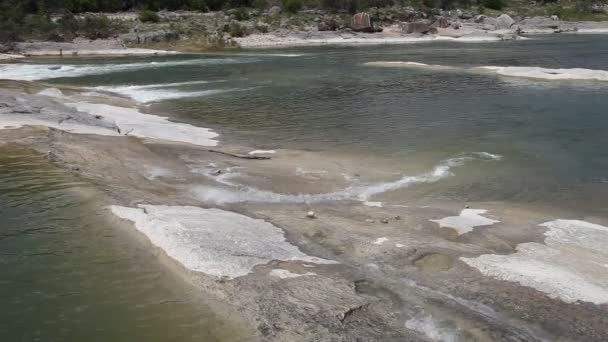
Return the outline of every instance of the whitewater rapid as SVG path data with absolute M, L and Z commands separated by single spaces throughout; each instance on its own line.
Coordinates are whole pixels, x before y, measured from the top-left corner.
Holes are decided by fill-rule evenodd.
M 247 202 L 284 203 L 313 203 L 333 201 L 359 201 L 365 203 L 372 203 L 367 200 L 374 196 L 408 187 L 414 184 L 433 183 L 452 175 L 451 169 L 463 165 L 467 162 L 476 160 L 485 161 L 496 161 L 501 160 L 502 156 L 486 152 L 472 152 L 442 161 L 429 172 L 413 176 L 406 175 L 394 181 L 369 184 L 356 184 L 340 191 L 316 194 L 288 194 L 262 190 L 249 186 L 223 182 L 218 182 L 228 187 L 222 187 L 207 185 L 200 185 L 193 188 L 191 193 L 195 198 L 204 202 L 219 204 Z M 230 179 L 238 175 L 231 174 Z

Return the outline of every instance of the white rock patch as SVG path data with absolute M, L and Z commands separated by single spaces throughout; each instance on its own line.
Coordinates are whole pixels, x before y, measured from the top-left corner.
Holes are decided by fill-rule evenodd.
M 502 280 L 518 282 L 522 285 L 534 288 L 545 293 L 552 298 L 558 298 L 568 303 L 574 303 L 580 300 L 597 304 L 608 303 L 608 274 L 604 266 L 608 261 L 608 253 L 605 248 L 608 242 L 608 227 L 577 220 L 556 220 L 541 224 L 549 229 L 545 234 L 545 244 L 531 242 L 518 245 L 516 253 L 508 255 L 482 255 L 476 258 L 460 258 L 467 264 L 478 269 L 485 275 Z
M 457 231 L 458 235 L 461 235 L 472 231 L 474 227 L 491 225 L 500 221 L 491 219 L 481 216 L 481 214 L 485 214 L 488 210 L 480 209 L 463 209 L 459 216 L 452 216 L 443 218 L 439 220 L 430 220 L 430 221 L 438 223 L 442 228 L 445 227 L 451 228 Z
M 269 274 L 274 277 L 277 277 L 283 279 L 296 278 L 306 276 L 313 276 L 317 273 L 309 272 L 303 274 L 293 273 L 287 270 L 281 269 L 273 269 Z
M 376 245 L 381 245 L 385 242 L 389 240 L 388 238 L 384 237 L 379 237 L 381 238 L 378 238 L 372 243 Z
M 264 154 L 274 154 L 277 152 L 274 150 L 253 150 L 248 153 L 249 155 Z
M 139 137 L 157 139 L 176 142 L 181 142 L 204 146 L 217 146 L 217 141 L 213 139 L 219 136 L 218 134 L 209 129 L 170 121 L 165 117 L 141 113 L 137 109 L 121 107 L 103 104 L 97 104 L 81 102 L 74 103 L 66 103 L 66 105 L 73 107 L 80 111 L 95 115 L 99 115 L 106 119 L 112 120 L 120 129 L 122 134 L 126 134 Z
M 311 263 L 324 264 L 333 264 L 337 262 L 306 255 L 295 246 L 287 242 L 281 229 L 267 222 L 228 211 L 187 206 L 169 206 L 141 205 L 137 208 L 110 206 L 114 215 L 134 222 L 135 228 L 147 236 L 154 245 L 162 249 L 185 267 L 191 270 L 215 276 L 233 278 L 249 274 L 253 267 L 259 264 L 265 264 L 273 260 L 298 260 Z

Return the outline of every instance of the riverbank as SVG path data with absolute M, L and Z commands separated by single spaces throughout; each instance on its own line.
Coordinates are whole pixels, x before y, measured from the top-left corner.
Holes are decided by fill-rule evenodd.
M 488 151 L 472 151 L 439 161 L 430 169 L 411 175 L 393 176 L 388 165 L 343 154 L 283 149 L 264 154 L 251 154 L 258 146 L 226 145 L 214 131 L 189 125 L 191 132 L 179 138 L 185 124 L 164 120 L 152 119 L 133 101 L 106 93 L 101 97 L 76 87 L 49 86 L 42 83 L 3 81 L 1 123 L 11 129 L 0 130 L 0 140 L 5 144 L 17 144 L 31 148 L 46 156 L 54 165 L 108 194 L 106 216 L 116 227 L 137 231 L 167 260 L 173 260 L 181 275 L 206 295 L 230 305 L 246 320 L 258 339 L 277 341 L 324 340 L 423 340 L 437 337 L 479 341 L 503 339 L 543 340 L 556 338 L 602 340 L 608 338 L 602 318 L 605 312 L 606 281 L 602 266 L 589 266 L 581 257 L 596 248 L 559 236 L 568 231 L 604 241 L 605 217 L 578 217 L 598 224 L 592 227 L 578 221 L 563 222 L 556 219 L 577 217 L 575 212 L 497 202 L 455 203 L 449 200 L 418 203 L 415 197 L 377 199 L 385 191 L 441 181 L 467 163 L 501 163 L 501 157 Z M 506 258 L 501 262 L 514 268 L 503 268 L 494 258 Z M 601 264 L 606 262 L 601 254 L 592 257 Z M 184 139 L 203 135 L 205 139 Z M 556 272 L 541 272 L 548 267 Z
M 97 14 L 110 19 L 116 29 L 109 38 L 91 39 L 83 37 L 63 38 L 58 41 L 32 39 L 14 43 L 1 49 L 9 52 L 14 56 L 138 56 L 172 54 L 178 52 L 194 52 L 236 49 L 331 45 L 401 44 L 435 41 L 480 42 L 522 39 L 527 35 L 569 33 L 608 33 L 608 21 L 567 21 L 555 16 L 521 16 L 512 11 L 505 13 L 494 11 L 487 14 L 479 14 L 473 10 L 436 11 L 432 13 L 422 12 L 410 7 L 398 7 L 375 9 L 353 15 L 332 13 L 324 10 L 308 10 L 295 13 L 284 13 L 277 6 L 265 11 L 246 9 L 202 13 L 189 11 L 159 12 L 159 21 L 141 23 L 136 13 Z

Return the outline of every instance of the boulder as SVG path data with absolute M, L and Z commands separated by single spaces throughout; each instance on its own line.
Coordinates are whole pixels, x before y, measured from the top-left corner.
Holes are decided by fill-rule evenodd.
M 511 27 L 515 22 L 510 16 L 506 14 L 501 14 L 497 19 L 497 21 L 495 25 L 495 29 L 498 30 L 507 30 L 511 28 Z
M 353 15 L 351 19 L 351 27 L 353 31 L 360 32 L 374 32 L 373 23 L 371 18 L 369 14 L 364 12 L 363 12 Z
M 430 29 L 430 25 L 426 22 L 422 21 L 417 21 L 419 22 L 414 22 L 408 23 L 406 30 L 406 33 L 411 34 L 425 34 L 429 33 Z
M 436 20 L 429 26 L 432 28 L 446 28 L 450 26 L 450 23 L 447 17 L 440 16 L 436 18 Z
M 280 7 L 276 6 L 272 6 L 268 11 L 268 16 L 275 16 L 280 15 L 282 11 Z
M 462 26 L 461 22 L 455 21 L 457 22 L 452 23 L 451 27 L 456 30 L 459 30 Z

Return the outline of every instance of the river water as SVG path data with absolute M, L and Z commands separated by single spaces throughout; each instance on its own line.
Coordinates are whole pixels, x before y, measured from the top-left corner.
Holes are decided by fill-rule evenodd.
M 450 171 L 453 175 L 438 182 L 399 190 L 418 200 L 494 201 L 555 208 L 575 218 L 593 215 L 606 218 L 608 194 L 608 73 L 608 35 L 553 35 L 512 42 L 468 43 L 443 42 L 363 47 L 316 47 L 163 57 L 96 59 L 44 59 L 17 65 L 0 65 L 0 78 L 33 80 L 90 87 L 91 91 L 110 90 L 144 103 L 151 112 L 165 113 L 177 120 L 215 129 L 221 134 L 220 141 L 266 149 L 301 149 L 319 151 L 346 158 L 359 158 L 372 168 L 377 163 L 393 175 L 416 174 L 428 171 L 443 160 L 482 151 L 499 157 L 491 163 L 472 162 Z M 213 322 L 205 311 L 181 301 L 184 292 L 172 293 L 159 266 L 146 261 L 146 251 L 125 247 L 108 226 L 96 221 L 96 211 L 65 191 L 87 187 L 55 172 L 49 172 L 38 158 L 23 151 L 3 153 L 0 175 L 2 229 L 0 235 L 2 302 L 9 306 L 1 311 L 0 335 L 35 337 L 52 330 L 59 341 L 65 336 L 83 336 L 91 329 L 102 329 L 104 341 L 128 331 L 129 336 L 163 340 L 202 336 L 209 342 L 215 330 L 203 322 Z M 509 69 L 510 76 L 479 68 L 483 66 L 551 68 L 537 79 L 538 69 Z M 565 69 L 572 69 L 565 80 L 550 79 Z M 376 62 L 418 62 L 426 65 L 380 63 Z
M 0 341 L 242 341 L 243 336 L 238 328 L 229 325 L 227 320 L 196 296 L 198 292 L 187 286 L 159 262 L 148 247 L 132 239 L 107 222 L 99 204 L 99 194 L 90 186 L 51 166 L 47 160 L 30 150 L 13 147 L 1 147 L 0 152 L 0 302 Z

